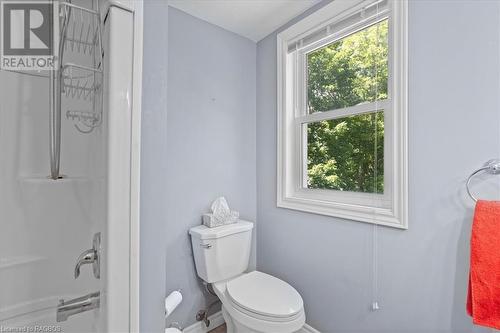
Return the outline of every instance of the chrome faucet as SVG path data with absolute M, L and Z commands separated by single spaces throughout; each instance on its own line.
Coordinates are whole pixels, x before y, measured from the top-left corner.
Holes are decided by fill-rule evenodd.
M 100 292 L 95 292 L 87 295 L 66 301 L 61 299 L 57 308 L 56 321 L 59 322 L 65 321 L 71 316 L 83 312 L 92 310 L 100 307 Z
M 80 274 L 80 269 L 82 265 L 88 264 L 92 264 L 94 277 L 98 279 L 100 278 L 100 246 L 101 240 L 100 233 L 95 233 L 93 239 L 93 244 L 92 249 L 89 249 L 80 254 L 77 260 L 74 271 L 74 278 L 77 279 Z

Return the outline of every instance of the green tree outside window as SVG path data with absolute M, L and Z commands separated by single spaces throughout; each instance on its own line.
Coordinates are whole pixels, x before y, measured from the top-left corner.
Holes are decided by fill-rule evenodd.
M 307 54 L 307 98 L 308 113 L 323 112 L 386 99 L 388 95 L 388 22 L 385 20 Z M 317 122 L 307 124 L 307 162 L 308 188 L 326 189 L 372 193 L 384 193 L 384 114 L 382 109 L 374 112 Z

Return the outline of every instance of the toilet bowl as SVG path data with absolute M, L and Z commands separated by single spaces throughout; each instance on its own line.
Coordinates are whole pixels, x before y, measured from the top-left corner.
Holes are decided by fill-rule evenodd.
M 273 276 L 258 271 L 254 271 L 239 276 L 230 280 L 213 284 L 214 290 L 221 301 L 223 314 L 229 332 L 238 333 L 286 333 L 295 332 L 301 329 L 305 322 L 305 316 L 302 298 L 294 288 L 285 282 Z
M 299 331 L 305 323 L 305 315 L 303 301 L 300 295 L 294 288 L 284 281 L 265 273 L 257 271 L 247 272 L 251 246 L 253 223 L 245 221 L 238 221 L 237 223 L 211 228 L 199 226 L 190 229 L 191 238 L 197 273 L 200 278 L 211 285 L 222 303 L 222 311 L 227 327 L 227 333 L 291 333 Z

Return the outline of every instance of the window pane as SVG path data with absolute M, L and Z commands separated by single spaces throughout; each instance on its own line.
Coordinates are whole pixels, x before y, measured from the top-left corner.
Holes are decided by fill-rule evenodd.
M 309 113 L 319 112 L 348 107 L 363 103 L 387 98 L 388 74 L 388 21 L 384 20 L 379 23 L 366 28 L 308 54 L 307 59 L 307 105 Z
M 383 111 L 357 115 L 336 119 L 304 124 L 307 129 L 307 187 L 312 188 L 371 193 L 384 193 L 384 115 Z

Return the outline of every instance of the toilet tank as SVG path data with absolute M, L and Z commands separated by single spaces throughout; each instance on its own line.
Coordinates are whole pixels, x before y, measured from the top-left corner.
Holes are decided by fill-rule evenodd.
M 228 279 L 236 276 L 242 273 L 248 268 L 251 246 L 253 223 L 241 220 L 236 223 L 212 228 L 209 228 L 203 225 L 191 228 L 189 232 L 191 236 L 193 252 L 198 276 L 206 282 L 211 283 Z

